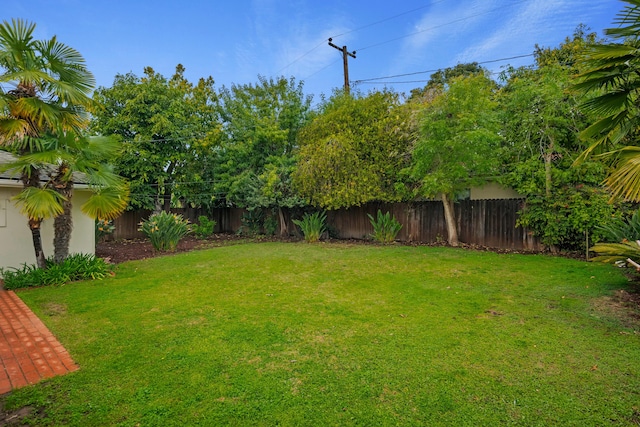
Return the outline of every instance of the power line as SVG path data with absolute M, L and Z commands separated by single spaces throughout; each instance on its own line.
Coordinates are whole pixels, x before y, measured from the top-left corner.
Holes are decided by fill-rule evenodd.
M 431 27 L 418 31 L 402 36 L 398 37 L 385 41 L 374 44 L 361 48 L 356 49 L 356 51 L 360 51 L 386 44 L 422 33 L 428 31 L 464 21 L 473 18 L 504 9 L 504 7 L 499 7 L 490 10 L 473 15 L 471 15 L 461 18 L 445 23 Z M 516 5 L 524 3 L 529 0 L 522 0 L 510 3 L 507 7 Z
M 366 83 L 370 83 L 385 79 L 410 76 L 422 74 L 434 73 L 443 69 L 441 68 L 435 69 L 401 74 L 378 77 L 358 80 L 354 81 L 354 84 Z M 509 57 L 503 58 L 476 62 L 478 65 L 499 62 L 515 59 L 534 56 L 534 54 L 525 54 Z M 423 82 L 421 81 L 412 81 L 415 82 Z
M 429 5 L 422 6 L 405 12 L 403 12 L 398 14 L 363 26 L 332 36 L 332 38 L 336 38 L 342 36 L 367 28 L 389 21 L 394 19 L 426 8 L 435 4 L 441 3 L 446 0 L 432 1 Z
M 325 42 L 324 38 L 323 41 L 319 43 L 314 47 L 291 62 L 276 72 L 276 74 L 279 74 L 284 70 L 288 68 L 292 65 L 311 53 L 317 49 L 325 43 Z
M 399 14 L 368 24 L 359 27 L 330 37 L 335 38 L 356 32 L 394 19 L 417 11 L 426 8 L 435 4 L 443 2 L 444 0 L 432 1 L 429 5 L 422 6 Z M 325 43 L 326 39 L 324 39 L 308 51 L 301 55 L 285 66 L 276 72 L 276 74 L 280 74 L 284 70 L 288 68 L 317 49 Z

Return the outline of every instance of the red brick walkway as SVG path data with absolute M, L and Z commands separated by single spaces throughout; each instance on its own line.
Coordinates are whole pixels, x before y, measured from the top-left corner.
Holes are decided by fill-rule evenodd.
M 23 302 L 14 292 L 0 289 L 0 395 L 29 384 L 33 384 L 43 379 L 74 371 L 78 368 L 68 353 L 47 328 Z

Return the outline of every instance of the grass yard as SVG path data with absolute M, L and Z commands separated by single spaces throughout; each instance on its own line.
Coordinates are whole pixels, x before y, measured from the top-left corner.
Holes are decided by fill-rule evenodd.
M 6 410 L 30 405 L 40 410 L 31 421 L 34 425 L 77 426 L 190 426 L 194 425 L 373 426 L 499 426 L 636 426 L 640 424 L 640 323 L 621 313 L 627 310 L 609 302 L 614 291 L 628 287 L 628 281 L 615 267 L 536 255 L 504 255 L 447 248 L 288 243 L 249 243 L 121 264 L 114 278 L 18 292 L 21 298 L 42 318 L 82 368 L 77 372 L 16 391 L 5 398 Z

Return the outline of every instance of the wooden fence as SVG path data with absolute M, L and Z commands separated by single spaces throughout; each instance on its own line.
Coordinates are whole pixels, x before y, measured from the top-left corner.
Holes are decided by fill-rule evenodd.
M 401 241 L 425 243 L 431 243 L 446 240 L 447 234 L 442 203 L 438 201 L 425 201 L 421 202 L 388 204 L 384 203 L 371 203 L 363 206 L 328 212 L 327 222 L 332 234 L 343 239 L 365 239 L 373 230 L 367 214 L 376 215 L 378 208 L 384 212 L 389 211 L 403 226 L 397 238 Z M 457 224 L 460 240 L 465 243 L 495 248 L 521 250 L 540 250 L 541 246 L 539 240 L 522 227 L 516 227 L 518 212 L 522 207 L 523 199 L 501 199 L 497 200 L 464 200 L 455 204 Z M 244 210 L 236 208 L 221 208 L 210 210 L 189 209 L 172 209 L 173 212 L 181 214 L 192 222 L 196 222 L 199 215 L 206 215 L 217 222 L 215 232 L 236 232 L 241 226 L 241 220 Z M 115 221 L 114 239 L 140 238 L 144 236 L 137 231 L 140 222 L 150 215 L 150 211 L 129 211 Z M 284 217 L 289 218 L 289 230 L 295 230 L 294 225 L 290 222 L 292 214 L 288 211 Z

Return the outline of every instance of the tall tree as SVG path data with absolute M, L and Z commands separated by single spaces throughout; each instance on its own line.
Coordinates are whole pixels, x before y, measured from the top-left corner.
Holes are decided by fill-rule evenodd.
M 330 209 L 357 206 L 372 201 L 397 201 L 408 195 L 401 172 L 407 165 L 413 134 L 410 108 L 400 104 L 397 94 L 389 92 L 374 92 L 364 96 L 359 94 L 351 95 L 338 92 L 322 105 L 318 114 L 301 132 L 298 165 L 293 177 L 295 186 L 302 195 L 315 205 Z
M 71 212 L 74 183 L 77 178 L 84 180 L 91 190 L 91 194 L 88 200 L 81 208 L 84 213 L 95 219 L 111 220 L 120 215 L 128 205 L 128 186 L 124 180 L 113 172 L 113 168 L 108 162 L 119 154 L 120 146 L 113 138 L 105 137 L 83 137 L 69 132 L 64 135 L 50 140 L 44 152 L 33 155 L 45 164 L 55 166 L 47 182 L 46 186 L 61 195 L 63 212 L 54 218 L 54 262 L 59 263 L 68 257 L 71 233 L 73 226 Z
M 527 198 L 518 221 L 539 237 L 543 243 L 552 250 L 571 250 L 584 249 L 587 235 L 592 240 L 598 237 L 598 226 L 608 221 L 618 206 L 607 204 L 610 196 L 601 184 L 605 176 L 605 169 L 601 163 L 590 160 L 572 168 L 572 164 L 585 147 L 578 135 L 590 118 L 579 108 L 581 99 L 576 93 L 570 90 L 576 75 L 580 72 L 578 59 L 596 38 L 595 33 L 587 34 L 581 26 L 559 46 L 552 48 L 535 47 L 536 66 L 508 69 L 502 76 L 504 84 L 500 98 L 503 108 L 504 163 L 501 175 L 501 181 Z
M 640 201 L 640 149 L 637 145 L 640 127 L 640 106 L 638 102 L 640 95 L 640 0 L 623 0 L 627 4 L 617 16 L 615 22 L 618 27 L 605 30 L 605 34 L 612 38 L 614 42 L 595 44 L 587 52 L 582 65 L 586 71 L 581 74 L 581 81 L 574 87 L 587 94 L 594 95 L 583 104 L 583 108 L 596 116 L 596 120 L 581 133 L 583 139 L 595 141 L 583 154 L 583 159 L 594 153 L 605 151 L 601 158 L 612 163 L 613 169 L 606 182 L 615 195 L 619 195 L 630 201 Z
M 2 169 L 22 174 L 34 169 L 39 170 L 39 181 L 43 184 L 39 192 L 30 188 L 22 190 L 17 198 L 23 212 L 30 218 L 54 218 L 54 262 L 60 263 L 68 256 L 72 228 L 72 218 L 71 214 L 74 183 L 79 180 L 91 190 L 91 195 L 81 208 L 84 213 L 95 219 L 113 219 L 123 212 L 127 205 L 128 197 L 128 188 L 122 178 L 114 174 L 107 161 L 117 155 L 119 146 L 111 139 L 104 137 L 85 137 L 77 136 L 72 132 L 68 132 L 61 136 L 48 135 L 42 138 L 41 150 L 28 153 L 16 157 L 14 161 L 3 164 Z
M 294 191 L 291 184 L 291 175 L 295 168 L 294 150 L 298 147 L 300 130 L 307 122 L 310 114 L 311 98 L 304 95 L 302 83 L 282 77 L 275 79 L 268 79 L 260 76 L 257 84 L 233 85 L 229 88 L 223 87 L 219 93 L 219 119 L 222 125 L 222 135 L 216 148 L 216 174 L 215 191 L 222 196 L 225 203 L 246 208 L 250 210 L 267 208 L 277 211 L 280 223 L 281 234 L 287 234 L 287 222 L 282 208 L 298 206 L 304 202 Z
M 495 173 L 499 164 L 499 152 L 500 146 L 498 105 L 495 100 L 496 86 L 487 76 L 479 75 L 455 77 L 447 82 L 447 88 L 429 104 L 424 107 L 419 136 L 413 152 L 412 176 L 420 181 L 419 194 L 425 197 L 440 197 L 443 203 L 448 235 L 449 245 L 457 246 L 459 242 L 455 219 L 454 202 L 456 194 L 465 189 L 487 182 Z
M 430 75 L 430 78 L 425 87 L 411 90 L 409 100 L 415 102 L 427 103 L 431 101 L 446 88 L 449 81 L 457 77 L 465 76 L 484 75 L 486 70 L 480 66 L 476 61 L 471 63 L 460 63 L 455 66 L 439 70 Z
M 101 135 L 118 135 L 123 143 L 123 154 L 116 159 L 116 172 L 130 181 L 131 187 L 131 206 L 140 208 L 169 210 L 172 197 L 176 195 L 178 183 L 199 181 L 184 173 L 197 170 L 185 166 L 201 159 L 194 151 L 196 147 L 205 145 L 211 131 L 216 128 L 214 105 L 216 101 L 212 78 L 202 79 L 194 86 L 184 78 L 184 67 L 179 64 L 174 75 L 169 80 L 149 67 L 145 67 L 143 78 L 130 73 L 116 76 L 111 88 L 97 88 L 93 98 L 102 106 L 94 111 L 91 130 Z
M 41 150 L 43 136 L 48 133 L 80 132 L 88 122 L 85 111 L 92 103 L 89 95 L 95 84 L 93 76 L 86 68 L 84 59 L 76 50 L 59 42 L 55 36 L 48 40 L 36 40 L 33 35 L 36 25 L 20 20 L 12 20 L 11 24 L 5 20 L 0 26 L 0 129 L 0 144 L 9 146 L 11 150 L 21 155 Z M 29 217 L 29 227 L 32 233 L 37 265 L 42 268 L 46 267 L 40 234 L 41 222 L 49 215 L 56 215 L 56 209 L 48 209 L 45 205 L 57 201 L 57 196 L 41 186 L 40 171 L 35 164 L 22 169 L 21 177 L 24 187 L 23 196 L 29 194 L 31 201 L 38 200 L 36 204 L 27 203 L 22 206 Z

